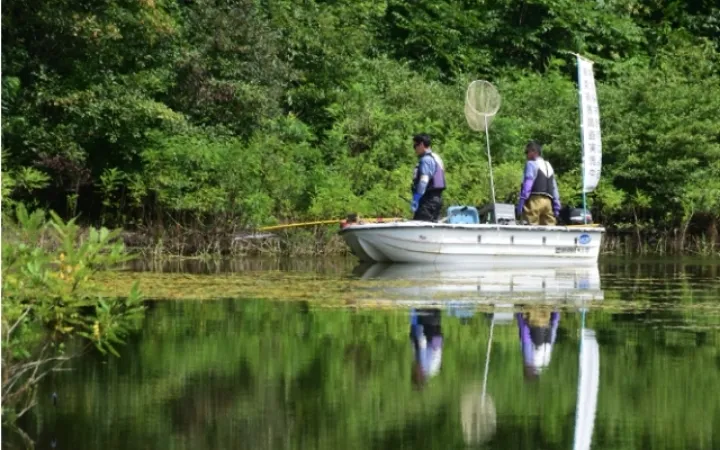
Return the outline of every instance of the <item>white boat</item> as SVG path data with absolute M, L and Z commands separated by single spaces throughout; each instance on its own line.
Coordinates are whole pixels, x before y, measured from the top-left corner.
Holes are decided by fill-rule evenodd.
M 537 267 L 596 264 L 605 228 L 588 226 L 586 194 L 596 188 L 600 179 L 602 154 L 602 145 L 600 137 L 600 121 L 592 62 L 577 54 L 582 151 L 582 221 L 567 221 L 573 226 L 524 226 L 515 224 L 514 206 L 496 203 L 488 134 L 488 125 L 500 107 L 500 95 L 492 84 L 483 80 L 471 83 L 466 96 L 465 113 L 471 128 L 477 131 L 484 130 L 486 136 L 488 161 L 493 203 L 478 211 L 473 207 L 455 206 L 448 208 L 448 217 L 440 223 L 416 221 L 366 224 L 356 223 L 345 223 L 340 233 L 354 254 L 363 261 L 410 263 L 468 264 L 485 263 L 500 265 L 532 264 Z M 476 85 L 484 88 L 472 91 Z
M 537 267 L 577 265 L 592 265 L 597 264 L 604 228 L 588 226 L 535 226 L 488 224 L 460 224 L 409 221 L 371 224 L 348 224 L 339 232 L 353 253 L 362 261 L 373 262 L 455 264 L 468 263 L 485 263 L 500 267 L 531 263 Z
M 358 223 L 344 223 L 340 233 L 354 254 L 363 261 L 372 262 L 466 264 L 485 263 L 510 266 L 531 263 L 536 267 L 595 264 L 598 259 L 604 228 L 588 226 L 586 195 L 597 187 L 601 174 L 602 147 L 599 114 L 592 62 L 576 54 L 577 59 L 582 149 L 582 205 L 580 221 L 565 221 L 572 226 L 524 226 L 515 224 L 514 205 L 496 204 L 488 130 L 489 123 L 500 107 L 500 96 L 492 84 L 483 80 L 471 83 L 466 96 L 465 113 L 471 128 L 485 133 L 493 203 L 478 211 L 473 207 L 454 206 L 448 209 L 448 217 L 440 223 L 416 221 L 366 224 Z M 484 88 L 473 90 L 476 85 Z

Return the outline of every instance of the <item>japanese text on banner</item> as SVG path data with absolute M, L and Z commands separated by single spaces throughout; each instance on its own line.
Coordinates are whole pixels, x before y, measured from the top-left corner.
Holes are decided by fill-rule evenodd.
M 582 124 L 582 129 L 584 184 L 583 188 L 584 192 L 591 192 L 596 188 L 599 182 L 601 173 L 602 150 L 600 124 L 599 111 L 592 62 L 578 56 L 578 78 Z

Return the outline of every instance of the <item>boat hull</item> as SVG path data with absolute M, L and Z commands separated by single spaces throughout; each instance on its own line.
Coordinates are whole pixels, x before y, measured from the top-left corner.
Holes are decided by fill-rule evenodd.
M 531 262 L 537 266 L 559 266 L 579 264 L 595 264 L 598 259 L 604 227 L 527 226 L 478 224 L 465 224 L 461 225 L 413 221 L 376 224 L 355 224 L 345 227 L 340 233 L 351 250 L 360 260 L 368 262 L 421 263 L 444 264 L 479 263 L 510 267 Z

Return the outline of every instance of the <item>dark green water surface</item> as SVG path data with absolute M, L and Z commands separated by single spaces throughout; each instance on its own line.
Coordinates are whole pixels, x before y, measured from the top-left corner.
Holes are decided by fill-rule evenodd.
M 121 348 L 121 359 L 90 355 L 72 363 L 73 371 L 54 374 L 42 388 L 35 418 L 26 425 L 28 433 L 37 439 L 38 448 L 77 449 L 454 449 L 720 449 L 720 264 L 716 262 L 603 260 L 596 271 L 524 269 L 474 272 L 472 268 L 419 270 L 406 267 L 355 267 L 352 261 L 304 264 L 299 261 L 149 266 L 144 269 L 211 272 L 252 269 L 260 277 L 268 270 L 313 271 L 330 281 L 347 276 L 379 280 L 423 278 L 423 287 L 403 286 L 400 299 L 381 308 L 329 307 L 309 301 L 295 302 L 242 298 L 211 301 L 159 301 L 151 303 L 142 331 Z M 382 288 L 373 287 L 379 299 L 386 295 Z M 578 402 L 581 376 L 586 386 Z M 451 301 L 455 289 L 462 301 Z M 444 301 L 432 300 L 441 291 Z M 50 399 L 57 392 L 57 406 Z

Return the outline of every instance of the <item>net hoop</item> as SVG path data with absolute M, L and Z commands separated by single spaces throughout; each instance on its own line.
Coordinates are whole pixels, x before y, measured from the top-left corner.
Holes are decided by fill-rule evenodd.
M 491 83 L 485 80 L 474 80 L 468 87 L 466 91 L 465 104 L 464 113 L 469 127 L 476 131 L 485 131 L 500 108 L 501 104 L 501 97 L 496 87 Z

